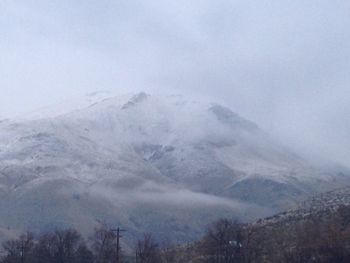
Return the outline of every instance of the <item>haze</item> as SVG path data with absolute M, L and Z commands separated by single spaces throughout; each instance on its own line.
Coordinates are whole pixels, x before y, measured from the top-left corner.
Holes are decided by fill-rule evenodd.
M 350 75 L 350 2 L 345 0 L 326 1 L 322 0 L 268 0 L 217 1 L 201 0 L 155 1 L 69 0 L 0 0 L 0 117 L 15 117 L 38 108 L 56 103 L 71 97 L 77 97 L 96 90 L 110 90 L 117 94 L 142 90 L 152 93 L 188 94 L 199 99 L 203 96 L 224 103 L 241 115 L 256 122 L 264 129 L 290 144 L 311 153 L 335 160 L 347 165 L 350 154 L 350 95 L 349 87 Z

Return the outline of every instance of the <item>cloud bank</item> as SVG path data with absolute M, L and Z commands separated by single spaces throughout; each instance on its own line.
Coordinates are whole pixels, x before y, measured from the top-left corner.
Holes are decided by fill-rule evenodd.
M 142 90 L 153 92 L 191 94 L 195 96 L 205 96 L 224 103 L 240 114 L 256 122 L 265 129 L 293 145 L 309 152 L 332 158 L 347 165 L 350 154 L 350 92 L 348 87 L 350 79 L 350 15 L 350 2 L 345 0 L 276 1 L 254 0 L 195 0 L 191 1 L 129 0 L 74 1 L 62 0 L 0 0 L 0 116 L 13 116 L 75 96 L 101 89 L 122 93 Z

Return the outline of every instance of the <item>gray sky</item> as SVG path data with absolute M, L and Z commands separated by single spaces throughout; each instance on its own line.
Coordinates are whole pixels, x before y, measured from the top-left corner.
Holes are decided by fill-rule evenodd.
M 245 117 L 255 121 L 263 128 L 297 146 L 348 163 L 350 154 L 350 0 L 193 0 L 41 0 L 0 0 L 0 116 L 13 116 L 75 96 L 97 90 L 113 90 L 121 93 L 144 90 L 150 92 L 181 93 L 209 97 L 223 102 Z

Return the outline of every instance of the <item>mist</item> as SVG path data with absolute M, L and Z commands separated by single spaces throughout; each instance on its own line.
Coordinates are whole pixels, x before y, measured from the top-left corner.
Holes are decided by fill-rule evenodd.
M 97 90 L 109 90 L 115 93 L 129 93 L 143 90 L 150 93 L 183 94 L 199 99 L 203 97 L 225 104 L 242 116 L 255 122 L 261 127 L 286 143 L 305 152 L 334 160 L 348 165 L 350 153 L 350 92 L 348 86 L 350 78 L 350 15 L 350 2 L 343 0 L 327 1 L 323 0 L 247 1 L 203 0 L 183 1 L 154 0 L 146 1 L 119 1 L 103 0 L 99 1 L 35 0 L 0 0 L 0 118 L 15 117 L 38 108 L 54 104 L 72 97 L 78 97 Z

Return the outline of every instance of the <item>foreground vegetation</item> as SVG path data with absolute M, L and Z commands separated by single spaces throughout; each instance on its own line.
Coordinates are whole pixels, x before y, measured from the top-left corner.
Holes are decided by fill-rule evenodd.
M 23 235 L 17 239 L 8 241 L 3 244 L 3 252 L 2 263 L 110 263 L 120 262 L 155 263 L 231 263 L 238 262 L 242 263 L 265 262 L 317 262 L 324 263 L 328 262 L 337 263 L 350 262 L 350 206 L 343 206 L 330 213 L 305 215 L 302 220 L 292 220 L 288 219 L 268 221 L 264 223 L 246 224 L 240 224 L 234 220 L 222 219 L 209 226 L 201 240 L 190 245 L 173 247 L 164 247 L 161 242 L 157 242 L 150 234 L 145 234 L 135 245 L 135 250 L 131 258 L 121 254 L 117 247 L 117 237 L 115 231 L 102 227 L 95 230 L 94 235 L 87 240 L 83 239 L 77 231 L 72 229 L 57 231 L 34 237 L 34 235 L 29 233 Z

